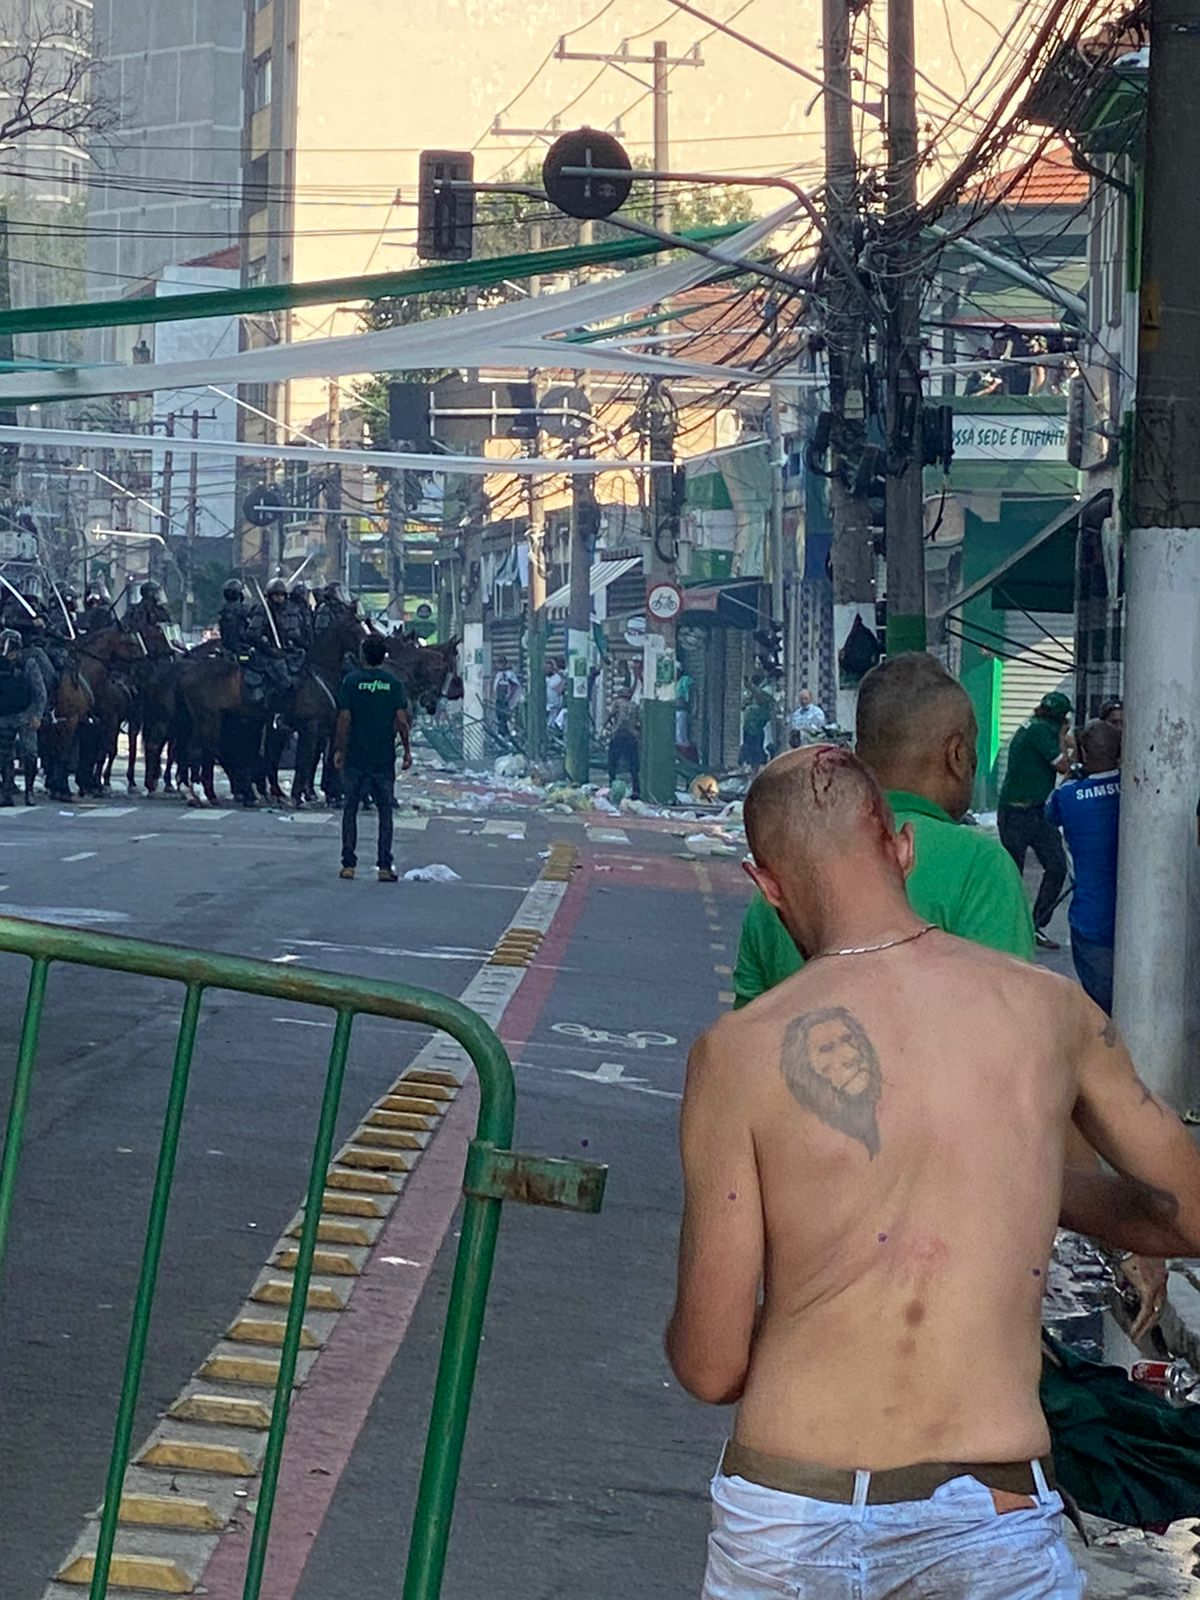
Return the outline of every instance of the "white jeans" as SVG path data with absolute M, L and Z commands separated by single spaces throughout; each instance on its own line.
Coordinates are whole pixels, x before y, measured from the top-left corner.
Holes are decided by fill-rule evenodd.
M 1033 1463 L 1038 1490 L 1032 1509 L 997 1513 L 990 1491 L 973 1477 L 959 1477 L 941 1486 L 926 1500 L 877 1505 L 865 1503 L 870 1473 L 859 1474 L 857 1502 L 849 1506 L 776 1491 L 719 1472 L 712 1482 L 713 1516 L 702 1600 L 1082 1600 L 1085 1581 L 1062 1538 L 1060 1496 L 1046 1487 L 1039 1463 Z

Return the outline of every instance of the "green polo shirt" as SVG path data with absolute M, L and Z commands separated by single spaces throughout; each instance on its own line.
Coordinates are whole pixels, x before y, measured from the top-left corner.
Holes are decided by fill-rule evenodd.
M 1034 934 L 1029 903 L 1016 864 L 995 838 L 978 828 L 956 824 L 946 811 L 920 795 L 892 790 L 886 794 L 898 827 L 910 823 L 914 834 L 915 862 L 907 884 L 910 903 L 918 914 L 944 931 L 1027 960 L 1034 958 Z M 797 972 L 804 963 L 775 910 L 757 893 L 744 917 L 734 975 L 735 1006 L 740 1007 Z
M 1006 774 L 999 796 L 1000 807 L 1042 808 L 1054 789 L 1058 776 L 1055 765 L 1061 754 L 1060 725 L 1046 718 L 1033 716 L 1018 728 L 1010 743 Z

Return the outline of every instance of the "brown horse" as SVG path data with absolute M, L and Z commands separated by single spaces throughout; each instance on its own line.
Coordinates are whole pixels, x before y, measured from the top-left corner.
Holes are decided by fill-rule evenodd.
M 411 703 L 432 715 L 436 714 L 441 699 L 455 700 L 463 697 L 463 684 L 457 668 L 458 638 L 452 638 L 443 644 L 425 644 L 414 634 L 398 630 L 386 640 L 388 661 L 404 685 Z
M 100 793 L 103 764 L 110 749 L 114 751 L 121 722 L 128 716 L 132 697 L 130 686 L 117 669 L 140 658 L 144 649 L 138 639 L 119 626 L 96 630 L 70 644 L 67 664 L 60 674 L 42 748 L 48 791 L 56 799 L 71 800 L 69 773 L 72 757 L 78 751 L 76 777 L 81 793 Z

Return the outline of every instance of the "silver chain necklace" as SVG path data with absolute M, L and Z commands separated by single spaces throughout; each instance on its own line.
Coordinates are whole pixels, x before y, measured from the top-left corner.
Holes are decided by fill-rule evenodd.
M 935 931 L 935 924 L 927 923 L 916 931 L 907 935 L 878 943 L 856 947 L 848 947 L 820 952 L 808 959 L 812 961 L 829 957 L 854 955 L 880 952 L 916 941 L 931 931 Z

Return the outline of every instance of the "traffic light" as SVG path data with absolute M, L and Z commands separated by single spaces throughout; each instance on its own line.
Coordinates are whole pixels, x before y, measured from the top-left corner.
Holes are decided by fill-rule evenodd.
M 471 152 L 455 151 L 422 151 L 419 164 L 418 225 L 417 254 L 421 260 L 468 260 L 472 257 L 475 220 L 475 194 L 473 190 L 447 187 L 452 182 L 473 182 L 474 161 Z

